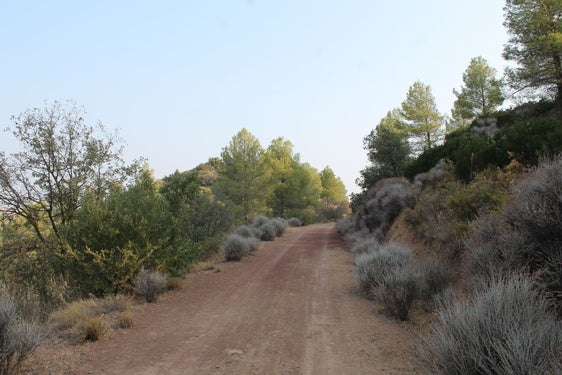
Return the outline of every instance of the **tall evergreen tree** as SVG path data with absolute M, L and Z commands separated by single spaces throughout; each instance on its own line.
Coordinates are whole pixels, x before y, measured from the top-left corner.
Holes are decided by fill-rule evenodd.
M 254 216 L 265 208 L 265 200 L 268 195 L 268 173 L 264 157 L 265 153 L 258 139 L 245 129 L 243 129 L 233 137 L 228 146 L 224 148 L 221 154 L 222 164 L 223 162 L 222 170 L 216 185 L 217 194 L 223 201 L 231 203 L 236 211 L 239 219 L 247 220 Z
M 434 146 L 440 137 L 443 123 L 443 118 L 438 112 L 430 86 L 417 80 L 409 89 L 405 100 L 401 106 L 401 114 L 403 118 L 403 128 L 408 136 L 412 138 L 414 142 L 414 151 L 419 152 L 430 148 Z
M 499 106 L 503 103 L 503 99 L 501 83 L 496 77 L 496 70 L 488 65 L 487 61 L 483 57 L 479 56 L 470 60 L 470 64 L 463 74 L 463 85 L 459 91 L 453 89 L 453 92 L 457 98 L 454 104 L 453 113 L 453 118 L 459 118 L 469 120 L 479 116 L 489 116 L 496 111 Z
M 532 89 L 534 93 L 544 94 L 549 93 L 554 94 L 558 100 L 558 107 L 562 116 L 562 0 L 507 0 L 504 9 L 505 20 L 504 24 L 507 28 L 510 35 L 509 40 L 504 49 L 504 58 L 517 63 L 516 67 L 507 70 L 507 75 L 510 86 L 517 90 Z
M 396 109 L 388 112 L 386 116 L 382 119 L 375 129 L 370 132 L 363 140 L 365 149 L 367 150 L 369 161 L 384 174 L 390 177 L 401 176 L 405 165 L 409 159 L 410 147 L 406 137 L 401 131 L 401 118 L 399 110 Z

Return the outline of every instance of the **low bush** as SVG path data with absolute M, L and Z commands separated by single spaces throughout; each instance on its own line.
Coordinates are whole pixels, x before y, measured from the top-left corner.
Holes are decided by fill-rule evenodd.
M 302 226 L 302 222 L 299 218 L 295 217 L 290 217 L 287 222 L 290 227 L 298 227 Z
M 259 227 L 262 233 L 261 238 L 262 241 L 272 241 L 277 237 L 277 233 L 275 227 L 272 223 L 268 222 Z
M 288 226 L 288 224 L 286 220 L 281 218 L 275 218 L 269 221 L 269 223 L 271 223 L 275 229 L 277 237 L 281 237 L 285 232 Z
M 427 172 L 421 173 L 414 176 L 413 180 L 414 186 L 420 189 L 430 186 L 435 186 L 436 183 L 444 179 L 448 173 L 449 167 L 446 162 L 442 159 L 434 166 Z
M 43 340 L 44 336 L 41 328 L 37 324 L 28 322 L 22 319 L 14 302 L 8 298 L 4 297 L 0 297 L 0 374 L 8 374 L 15 373 L 21 365 L 23 361 L 31 355 Z
M 379 250 L 381 246 L 380 242 L 376 238 L 369 236 L 355 241 L 351 247 L 351 252 L 356 255 L 367 253 L 373 253 Z
M 252 225 L 257 228 L 259 228 L 269 221 L 269 219 L 265 216 L 263 216 L 259 215 L 261 216 L 256 216 L 252 221 Z
M 421 349 L 421 356 L 429 373 L 438 374 L 553 374 L 562 372 L 562 326 L 547 311 L 548 306 L 546 301 L 536 290 L 531 280 L 521 276 L 514 276 L 509 278 L 500 278 L 491 282 L 470 300 L 458 299 L 448 308 L 440 312 L 436 324 L 431 328 L 430 337 Z
M 521 257 L 521 253 L 525 252 L 526 240 L 521 232 L 516 232 L 509 228 L 498 214 L 494 213 L 488 213 L 482 215 L 471 224 L 469 233 L 464 242 L 465 246 L 465 257 L 468 271 L 472 274 L 487 280 L 499 275 L 506 275 L 514 271 L 523 271 L 522 266 L 524 262 Z
M 382 277 L 378 286 L 371 291 L 375 300 L 381 303 L 389 314 L 400 320 L 408 320 L 410 308 L 416 296 L 417 277 L 414 269 L 409 262 L 399 266 L 391 266 L 382 272 Z
M 253 226 L 249 225 L 242 225 L 235 229 L 234 233 L 235 233 L 243 237 L 250 238 L 258 238 L 258 240 L 261 236 L 261 231 L 257 228 Z
M 336 226 L 336 231 L 342 236 L 344 236 L 353 231 L 354 228 L 353 221 L 352 217 L 347 217 L 337 221 Z
M 451 281 L 452 277 L 450 265 L 448 261 L 442 258 L 437 258 L 439 259 L 430 260 L 423 262 L 417 265 L 418 283 L 418 290 L 420 297 L 426 301 L 430 301 L 448 287 Z
M 469 236 L 465 242 L 466 252 L 473 272 L 489 278 L 499 273 L 524 272 L 534 276 L 546 292 L 548 297 L 555 302 L 558 313 L 562 315 L 562 247 L 562 155 L 549 160 L 545 160 L 531 173 L 517 184 L 510 199 L 504 204 L 501 214 L 490 213 L 481 215 L 473 224 Z
M 401 320 L 405 320 L 408 318 L 410 307 L 416 295 L 416 290 L 417 277 L 411 261 L 412 255 L 412 251 L 395 243 L 389 243 L 381 246 L 376 250 L 368 252 L 361 252 L 355 257 L 356 273 L 362 288 L 367 295 L 382 304 L 389 314 Z
M 379 190 L 374 190 L 374 196 L 368 200 L 360 213 L 360 217 L 366 227 L 370 229 L 379 240 L 383 238 L 396 218 L 405 207 L 413 206 L 416 199 L 415 192 L 411 185 L 407 183 L 395 183 L 384 186 Z
M 160 294 L 161 294 L 166 290 L 167 286 L 167 280 L 166 276 L 157 271 L 151 271 L 143 269 L 138 275 L 135 281 L 135 286 L 134 290 L 137 295 L 144 297 L 147 302 L 155 302 Z
M 243 237 L 237 234 L 231 234 L 226 237 L 224 244 L 225 259 L 228 261 L 240 261 L 243 257 L 247 255 L 251 252 L 257 249 L 258 240 L 254 238 Z
M 378 251 L 360 254 L 355 257 L 354 261 L 356 265 L 356 274 L 362 288 L 365 292 L 370 293 L 379 286 L 384 279 L 386 272 L 391 269 L 404 267 L 411 262 L 412 250 L 391 242 L 380 247 Z
M 505 209 L 504 214 L 506 221 L 518 228 L 525 231 L 537 241 L 541 242 L 553 241 L 562 242 L 562 154 L 551 160 L 544 160 L 537 169 L 515 187 L 515 194 L 509 205 Z

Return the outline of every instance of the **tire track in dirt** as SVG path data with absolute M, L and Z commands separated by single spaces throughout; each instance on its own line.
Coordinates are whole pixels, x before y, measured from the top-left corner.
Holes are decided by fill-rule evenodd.
M 322 224 L 289 230 L 285 235 L 274 242 L 262 242 L 257 252 L 238 263 L 221 263 L 222 271 L 217 273 L 207 272 L 189 275 L 183 289 L 167 296 L 159 303 L 147 306 L 135 315 L 136 326 L 115 336 L 110 340 L 90 344 L 76 374 L 360 374 L 386 373 L 391 374 L 408 374 L 416 371 L 412 347 L 413 338 L 409 326 L 389 320 L 375 313 L 373 305 L 359 295 L 353 273 L 350 255 L 343 247 L 332 225 Z

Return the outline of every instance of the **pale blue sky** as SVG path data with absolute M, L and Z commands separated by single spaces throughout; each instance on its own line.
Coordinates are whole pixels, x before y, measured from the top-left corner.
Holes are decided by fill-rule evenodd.
M 126 142 L 126 158 L 146 157 L 157 177 L 192 168 L 211 157 L 220 155 L 221 150 L 240 129 L 246 127 L 266 148 L 273 138 L 282 136 L 293 143 L 302 160 L 320 169 L 328 165 L 341 177 L 350 192 L 359 190 L 353 183 L 368 160 L 361 141 L 390 109 L 400 106 L 412 82 L 419 80 L 431 86 L 440 112 L 449 113 L 454 99 L 451 89 L 460 87 L 463 73 L 471 58 L 481 55 L 501 73 L 504 63 L 500 55 L 507 38 L 503 24 L 503 1 L 492 0 L 314 1 L 267 1 L 263 0 L 199 1 L 60 1 L 0 0 L 0 129 L 9 126 L 10 116 L 54 100 L 72 99 L 87 110 L 89 123 L 100 121 L 109 128 L 117 128 Z M 1 132 L 0 150 L 13 151 L 14 146 L 7 133 Z

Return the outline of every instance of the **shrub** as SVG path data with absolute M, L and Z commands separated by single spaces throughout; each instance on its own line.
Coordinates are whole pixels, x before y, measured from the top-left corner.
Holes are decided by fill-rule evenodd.
M 405 207 L 412 206 L 415 202 L 415 194 L 414 190 L 409 184 L 401 183 L 396 183 L 385 186 L 379 190 L 376 190 L 373 197 L 367 201 L 361 213 L 361 218 L 369 229 L 374 232 L 379 240 L 385 235 L 396 218 Z
M 256 249 L 257 249 L 258 240 L 254 238 L 249 238 L 243 237 L 237 234 L 229 234 L 224 243 L 225 260 L 230 261 L 239 261 L 245 256 Z
M 375 300 L 382 303 L 388 313 L 401 320 L 407 320 L 409 315 L 409 311 L 412 303 L 416 295 L 416 288 L 417 280 L 415 271 L 409 262 L 400 266 L 389 266 L 386 270 L 382 270 L 382 277 L 378 286 L 371 291 Z
M 355 241 L 351 247 L 351 252 L 356 255 L 364 253 L 373 253 L 379 250 L 381 246 L 380 242 L 376 238 L 369 236 Z
M 403 267 L 410 263 L 412 253 L 410 249 L 401 246 L 395 243 L 388 243 L 381 247 L 378 251 L 369 253 L 363 253 L 356 256 L 354 260 L 356 267 L 356 273 L 361 286 L 364 291 L 370 292 L 379 286 L 384 279 L 386 271 L 396 267 L 398 268 Z
M 243 237 L 250 238 L 258 238 L 258 240 L 261 236 L 261 231 L 257 228 L 253 226 L 247 225 L 241 225 L 233 232 Z
M 96 341 L 100 339 L 104 335 L 107 330 L 107 326 L 103 319 L 99 317 L 95 317 L 85 322 L 83 326 L 83 337 L 84 341 Z
M 145 298 L 147 302 L 155 302 L 160 294 L 161 294 L 166 290 L 167 286 L 167 279 L 164 275 L 157 271 L 149 271 L 143 269 L 138 275 L 135 281 L 135 293 Z
M 261 238 L 262 241 L 272 241 L 277 237 L 277 233 L 275 228 L 273 224 L 269 222 L 268 222 L 264 224 L 258 229 L 260 229 L 262 233 Z
M 302 226 L 302 222 L 299 218 L 295 217 L 292 217 L 288 219 L 288 225 L 291 227 L 298 227 Z
M 288 224 L 286 220 L 281 218 L 275 218 L 269 221 L 274 227 L 276 232 L 277 237 L 281 237 L 283 235 L 287 228 Z
M 439 313 L 438 320 L 431 330 L 430 337 L 421 349 L 421 356 L 429 373 L 442 374 L 547 374 L 562 373 L 562 346 L 562 326 L 547 313 L 547 302 L 534 288 L 530 280 L 520 276 L 508 278 L 501 278 L 491 282 L 471 300 L 457 300 L 453 305 Z
M 415 186 L 420 189 L 429 186 L 434 186 L 438 182 L 442 180 L 447 175 L 448 169 L 446 162 L 442 159 L 433 167 L 427 172 L 421 173 L 416 175 L 413 180 Z
M 562 241 L 562 154 L 552 160 L 544 160 L 536 170 L 516 186 L 514 196 L 511 202 L 505 209 L 505 215 L 506 221 L 523 230 L 539 242 L 554 241 Z
M 449 286 L 452 276 L 449 262 L 442 258 L 423 262 L 418 266 L 418 289 L 420 297 L 429 302 L 434 296 L 439 294 Z
M 0 374 L 8 374 L 16 372 L 24 360 L 29 357 L 42 341 L 44 336 L 40 327 L 36 324 L 28 322 L 20 318 L 19 313 L 15 304 L 12 300 L 4 297 L 0 297 Z
M 524 272 L 531 274 L 538 280 L 550 299 L 555 301 L 559 314 L 562 314 L 562 280 L 560 276 L 562 272 L 562 155 L 550 160 L 545 160 L 528 176 L 515 186 L 511 199 L 503 206 L 502 216 L 493 214 L 482 215 L 476 220 L 465 243 L 467 256 L 470 261 L 472 271 L 489 278 L 499 273 Z
M 468 236 L 465 241 L 467 266 L 471 273 L 487 280 L 498 275 L 506 275 L 514 271 L 524 271 L 522 255 L 528 245 L 527 240 L 521 232 L 517 232 L 508 227 L 497 214 L 489 213 L 480 216 L 477 220 L 472 223 Z
M 336 229 L 339 234 L 343 236 L 353 231 L 354 228 L 353 221 L 352 217 L 347 217 L 337 221 L 336 225 Z
M 410 307 L 416 295 L 416 273 L 412 266 L 411 257 L 412 253 L 410 249 L 401 246 L 395 243 L 388 243 L 371 251 L 361 252 L 355 257 L 356 271 L 362 289 L 371 297 L 382 304 L 389 314 L 401 320 L 405 320 L 408 318 Z
M 269 220 L 267 217 L 263 216 L 256 216 L 252 221 L 252 225 L 257 228 L 259 228 L 269 221 Z

